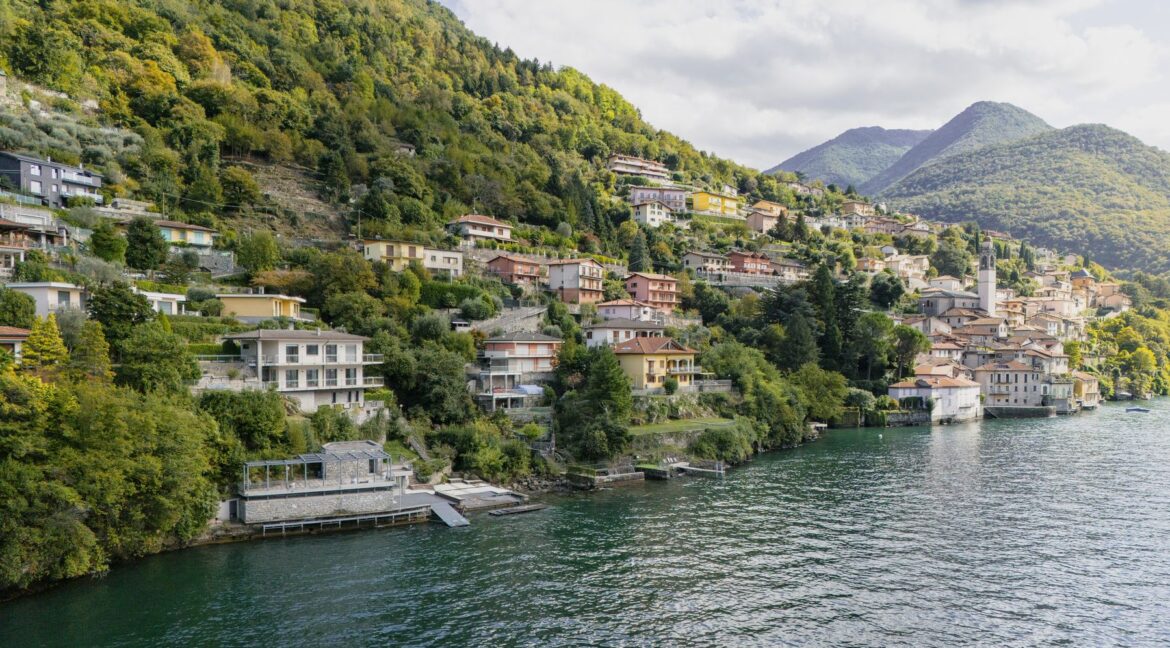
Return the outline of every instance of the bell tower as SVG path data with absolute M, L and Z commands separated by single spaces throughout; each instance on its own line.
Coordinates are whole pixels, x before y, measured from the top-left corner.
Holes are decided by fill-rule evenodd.
M 996 317 L 996 259 L 993 241 L 985 240 L 983 244 L 979 259 L 978 274 L 978 294 L 981 309 L 986 312 L 986 317 Z

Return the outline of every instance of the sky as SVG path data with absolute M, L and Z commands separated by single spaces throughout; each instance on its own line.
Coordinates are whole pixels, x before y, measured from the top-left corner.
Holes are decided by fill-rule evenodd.
M 686 138 L 699 148 L 756 168 L 765 169 L 854 127 L 936 129 L 971 103 L 982 100 L 1011 102 L 1060 127 L 1083 123 L 1105 123 L 1170 151 L 1170 3 L 1165 0 L 672 0 L 440 0 L 478 34 L 527 58 L 575 68 L 624 94 L 651 124 Z

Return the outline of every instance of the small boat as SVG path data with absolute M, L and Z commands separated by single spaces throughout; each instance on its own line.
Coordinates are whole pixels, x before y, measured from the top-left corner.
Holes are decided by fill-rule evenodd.
M 1128 413 L 1132 412 L 1141 413 L 1147 413 L 1151 411 L 1147 408 L 1134 406 L 1132 407 L 1127 407 L 1125 411 Z

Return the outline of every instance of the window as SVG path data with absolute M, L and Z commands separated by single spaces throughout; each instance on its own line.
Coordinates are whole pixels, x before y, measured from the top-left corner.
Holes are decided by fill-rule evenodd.
M 306 387 L 314 388 L 319 386 L 319 369 L 310 369 L 306 371 Z
M 51 187 L 51 193 L 57 193 L 59 192 L 59 188 L 57 184 L 53 184 Z
M 57 168 L 52 168 L 51 171 L 51 176 L 53 179 L 57 179 L 62 176 L 59 176 L 60 172 Z
M 345 371 L 345 381 L 346 386 L 357 386 L 357 368 L 346 368 Z
M 326 362 L 335 363 L 337 362 L 337 345 L 333 344 L 329 344 L 325 346 Z
M 70 293 L 67 291 L 57 291 L 57 302 L 58 308 L 66 308 L 70 307 Z
M 299 370 L 286 370 L 285 377 L 286 388 L 295 388 L 299 387 Z
M 325 386 L 330 387 L 337 387 L 337 369 L 325 369 Z
M 291 363 L 299 363 L 299 345 L 286 345 L 285 350 L 286 362 Z
M 41 169 L 40 165 L 33 164 L 29 166 L 29 175 L 34 176 L 41 176 Z
M 351 345 L 346 345 L 345 350 L 346 351 L 345 356 L 346 362 L 357 362 L 357 348 L 358 348 L 356 344 L 349 344 Z
M 318 356 L 320 353 L 320 345 L 314 344 L 306 345 L 306 356 Z
M 37 194 L 42 194 L 42 187 L 41 182 L 37 181 L 30 181 L 30 192 Z

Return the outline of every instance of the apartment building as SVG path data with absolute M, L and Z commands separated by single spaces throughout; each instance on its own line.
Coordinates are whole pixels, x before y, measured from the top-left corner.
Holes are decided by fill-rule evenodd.
M 626 290 L 635 300 L 649 305 L 660 312 L 667 314 L 671 313 L 679 304 L 677 280 L 667 275 L 643 272 L 633 272 L 624 279 Z
M 638 176 L 661 182 L 670 181 L 670 170 L 662 163 L 637 157 L 619 154 L 613 154 L 608 158 L 607 168 L 616 174 Z
M 381 354 L 368 354 L 364 352 L 365 337 L 332 331 L 284 330 L 257 330 L 224 336 L 240 345 L 240 361 L 247 374 L 239 387 L 272 389 L 297 401 L 302 411 L 311 412 L 324 405 L 342 405 L 359 419 L 365 416 L 365 390 L 384 386 L 383 377 L 365 375 L 365 367 L 383 362 Z
M 632 185 L 629 189 L 629 202 L 633 205 L 656 201 L 665 205 L 675 213 L 686 212 L 687 191 L 681 187 L 659 186 L 642 186 Z
M 731 251 L 727 256 L 730 265 L 733 271 L 745 274 L 760 275 L 767 275 L 772 274 L 772 262 L 768 256 L 760 252 L 742 251 Z
M 35 303 L 37 316 L 43 318 L 50 314 L 68 310 L 86 310 L 86 292 L 83 287 L 65 282 L 17 282 L 7 284 L 5 288 L 31 296 Z
M 673 211 L 666 204 L 659 201 L 649 201 L 635 204 L 633 208 L 635 222 L 645 225 L 652 228 L 656 228 L 665 223 L 671 223 L 675 222 Z
M 714 253 L 693 251 L 683 255 L 683 267 L 691 269 L 698 273 L 707 273 L 728 272 L 733 270 L 731 264 L 725 256 Z
M 507 254 L 499 254 L 486 264 L 488 272 L 494 274 L 504 283 L 525 286 L 538 286 L 544 282 L 545 268 L 543 264 L 534 260 Z
M 617 299 L 596 304 L 598 313 L 603 319 L 627 319 L 641 321 L 647 321 L 655 319 L 657 312 L 653 307 L 646 303 L 632 299 Z
M 224 304 L 223 315 L 237 319 L 243 322 L 254 323 L 283 317 L 299 321 L 313 321 L 314 318 L 302 314 L 301 307 L 307 301 L 303 298 L 279 294 L 271 294 L 270 293 L 236 293 L 218 294 L 217 298 Z
M 664 325 L 654 321 L 615 318 L 584 326 L 584 330 L 586 346 L 590 348 L 616 345 L 635 338 L 646 337 L 662 337 L 664 333 Z
M 478 355 L 479 364 L 474 383 L 476 402 L 485 410 L 509 409 L 536 405 L 542 397 L 543 389 L 540 385 L 551 378 L 556 365 L 556 358 L 563 344 L 560 338 L 533 332 L 513 332 L 487 339 Z
M 428 247 L 418 243 L 395 241 L 368 240 L 363 242 L 363 252 L 366 259 L 372 261 L 381 261 L 397 272 L 405 270 L 412 262 L 416 262 L 432 273 L 445 275 L 454 278 L 463 275 L 463 256 L 461 252 Z
M 447 225 L 449 231 L 463 241 L 464 245 L 473 246 L 476 241 L 497 241 L 508 242 L 512 241 L 512 225 L 486 215 L 468 214 L 451 221 Z
M 577 304 L 594 304 L 602 301 L 604 294 L 603 284 L 604 276 L 604 267 L 595 260 L 586 258 L 554 261 L 547 263 L 549 287 L 562 302 Z
M 63 164 L 46 159 L 10 152 L 0 152 L 0 176 L 7 178 L 10 184 L 20 192 L 39 198 L 45 205 L 54 208 L 61 208 L 67 206 L 70 200 L 81 199 L 89 200 L 96 204 L 101 204 L 104 198 L 100 192 L 102 185 L 102 177 L 80 167 Z

